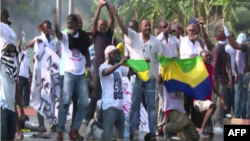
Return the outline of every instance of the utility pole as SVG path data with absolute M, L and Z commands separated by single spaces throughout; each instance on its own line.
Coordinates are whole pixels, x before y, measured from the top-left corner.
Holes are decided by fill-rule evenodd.
M 69 3 L 68 14 L 73 14 L 74 6 L 74 0 L 69 0 Z
M 193 0 L 193 1 L 192 5 L 193 3 L 192 8 L 192 16 L 195 17 L 196 17 L 196 0 Z
M 58 23 L 59 25 L 57 26 L 61 27 L 61 0 L 57 0 L 56 2 L 56 6 L 57 10 L 56 12 Z

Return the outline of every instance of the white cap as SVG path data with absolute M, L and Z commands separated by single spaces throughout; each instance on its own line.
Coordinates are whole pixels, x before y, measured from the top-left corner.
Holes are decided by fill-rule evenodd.
M 107 46 L 105 50 L 105 54 L 104 54 L 106 58 L 112 51 L 117 50 L 118 49 L 114 46 L 112 45 L 108 45 L 110 46 Z

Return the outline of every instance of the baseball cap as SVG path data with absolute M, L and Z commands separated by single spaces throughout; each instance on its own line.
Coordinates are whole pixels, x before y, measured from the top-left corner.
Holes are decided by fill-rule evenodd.
M 105 57 L 109 55 L 112 51 L 116 50 L 118 49 L 114 46 L 112 45 L 108 45 L 110 46 L 106 47 L 105 51 L 105 55 L 104 53 Z
M 188 25 L 192 23 L 196 24 L 197 25 L 201 24 L 200 23 L 198 19 L 196 18 L 192 18 L 188 21 Z

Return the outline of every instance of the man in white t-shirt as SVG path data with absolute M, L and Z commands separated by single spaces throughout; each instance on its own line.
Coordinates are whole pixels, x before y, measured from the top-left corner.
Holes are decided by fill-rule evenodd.
M 89 135 L 94 134 L 98 139 L 105 140 L 111 140 L 112 138 L 113 128 L 115 125 L 118 130 L 118 139 L 123 139 L 124 125 L 125 117 L 123 109 L 123 98 L 122 81 L 122 77 L 126 77 L 129 69 L 121 65 L 126 61 L 126 59 L 122 59 L 118 64 L 118 51 L 115 46 L 109 45 L 105 50 L 105 56 L 106 60 L 99 68 L 99 72 L 102 89 L 102 98 L 103 120 L 103 130 L 97 127 L 96 123 L 93 118 L 89 123 L 87 129 L 86 127 L 85 135 L 86 139 L 89 139 Z
M 237 75 L 235 70 L 236 58 L 236 51 L 231 45 L 227 44 L 225 47 L 226 54 L 227 52 L 230 56 L 231 62 L 232 80 L 232 85 L 234 85 L 235 77 Z M 232 118 L 232 115 L 230 114 L 232 110 L 231 111 L 231 107 L 234 107 L 234 99 L 235 91 L 233 86 L 232 91 L 230 91 L 229 87 L 228 89 L 228 93 L 227 108 L 225 112 L 226 115 L 224 115 L 228 118 Z M 232 34 L 231 32 L 231 36 L 234 38 L 233 32 Z
M 29 50 L 27 46 L 23 46 L 23 50 L 22 51 L 20 46 L 19 51 L 19 66 L 20 64 L 19 71 L 19 82 L 20 96 L 22 100 L 22 105 L 25 107 L 29 106 L 30 92 L 30 86 L 29 81 L 30 75 L 29 60 Z
M 21 115 L 24 115 L 24 113 L 20 100 L 18 92 L 17 80 L 18 74 L 18 64 L 17 60 L 18 54 L 16 47 L 16 36 L 15 32 L 6 24 L 9 24 L 8 17 L 9 19 L 9 14 L 7 10 L 5 9 L 1 9 L 1 20 L 0 27 L 1 31 L 0 38 L 0 96 L 1 118 L 1 140 L 14 140 L 15 136 L 16 128 L 16 118 L 17 116 L 15 108 L 16 102 L 20 107 Z
M 130 138 L 133 139 L 133 133 L 136 129 L 137 119 L 139 118 L 137 113 L 141 110 L 140 109 L 141 102 L 143 90 L 145 95 L 147 107 L 149 123 L 149 128 L 150 132 L 145 136 L 147 140 L 151 140 L 152 141 L 156 140 L 156 123 L 157 125 L 156 116 L 155 96 L 156 86 L 156 82 L 159 76 L 159 64 L 157 56 L 162 54 L 162 49 L 160 41 L 156 38 L 150 34 L 151 30 L 151 23 L 149 19 L 143 19 L 140 24 L 141 33 L 137 33 L 127 28 L 123 23 L 118 15 L 118 12 L 116 8 L 113 8 L 113 13 L 121 29 L 125 35 L 127 35 L 131 42 L 130 45 L 134 52 L 130 52 L 130 59 L 145 59 L 149 61 L 150 68 L 148 72 L 149 79 L 145 82 L 141 81 L 138 76 L 132 77 L 132 86 L 133 84 L 132 93 L 130 115 L 129 120 L 130 118 Z
M 63 133 L 66 121 L 66 119 L 72 99 L 73 93 L 77 100 L 77 108 L 75 118 L 72 122 L 71 128 L 69 134 L 70 140 L 82 140 L 84 139 L 78 132 L 79 129 L 85 116 L 87 111 L 88 101 L 88 88 L 87 81 L 85 75 L 85 69 L 86 65 L 90 64 L 90 57 L 88 49 L 90 45 L 90 40 L 88 34 L 82 30 L 78 30 L 78 20 L 76 14 L 69 14 L 66 19 L 66 24 L 67 32 L 61 32 L 58 23 L 58 18 L 55 26 L 55 33 L 58 39 L 62 44 L 65 54 L 65 64 L 68 66 L 64 68 L 64 74 L 63 93 L 60 98 L 60 106 L 58 114 L 59 120 L 58 118 L 57 136 L 57 140 L 63 140 Z
M 198 32 L 198 28 L 195 24 L 191 23 L 187 28 L 187 33 L 188 35 L 181 40 L 180 45 L 180 58 L 183 59 L 189 58 L 193 58 L 199 55 L 200 53 L 204 48 L 204 44 L 202 44 L 197 32 Z
M 159 22 L 159 27 L 160 31 L 161 31 L 157 37 L 160 40 L 162 47 L 163 54 L 165 57 L 176 58 L 178 57 L 177 52 L 179 48 L 179 39 L 169 33 L 171 33 L 171 24 L 168 24 L 166 20 Z M 164 104 L 163 100 L 164 101 L 165 100 L 164 96 L 167 95 L 163 93 L 163 89 L 167 89 L 163 86 L 164 85 L 158 84 L 158 88 L 157 93 L 158 93 L 157 100 L 157 104 L 158 104 L 157 108 L 158 112 L 157 127 L 157 131 L 158 135 L 163 135 L 163 127 L 165 124 Z
M 55 43 L 53 39 L 53 35 L 54 33 L 52 29 L 52 25 L 50 21 L 46 20 L 41 23 L 43 24 L 38 25 L 38 30 L 41 31 L 41 35 L 36 37 L 31 41 L 29 42 L 28 46 L 31 48 L 33 48 L 35 43 L 37 42 L 40 43 L 42 42 L 47 45 L 46 46 L 50 48 L 54 51 L 56 51 L 56 47 Z M 46 132 L 47 130 L 44 123 L 44 117 L 38 112 L 37 111 L 37 115 L 39 126 L 39 132 Z M 42 52 L 38 52 L 38 49 L 36 48 L 34 48 L 34 59 L 35 61 L 35 57 L 42 56 Z M 51 131 L 55 131 L 56 130 L 56 126 L 52 124 L 50 124 L 50 129 Z M 37 70 L 34 69 L 39 68 L 40 68 L 40 64 L 39 66 L 38 63 L 34 63 L 34 68 L 33 72 Z

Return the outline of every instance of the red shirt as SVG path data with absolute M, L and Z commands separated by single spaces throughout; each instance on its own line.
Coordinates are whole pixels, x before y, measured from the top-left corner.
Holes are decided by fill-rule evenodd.
M 211 101 L 212 94 L 213 84 L 213 77 L 214 69 L 212 65 L 211 64 L 207 65 L 209 64 L 204 64 L 206 68 L 209 75 L 210 83 L 210 88 L 211 86 L 210 92 L 206 99 L 206 100 L 210 100 Z

